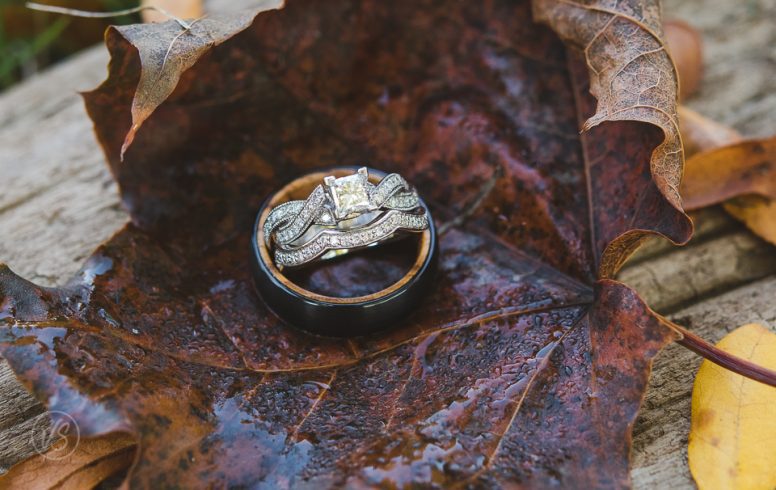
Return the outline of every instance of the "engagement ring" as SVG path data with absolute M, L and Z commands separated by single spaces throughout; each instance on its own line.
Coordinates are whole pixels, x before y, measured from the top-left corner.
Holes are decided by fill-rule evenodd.
M 346 254 L 356 250 L 377 245 L 412 232 L 422 232 L 429 227 L 427 212 L 420 204 L 417 192 L 398 174 L 389 174 L 376 184 L 370 183 L 368 168 L 362 167 L 355 173 L 342 177 L 326 176 L 305 200 L 292 200 L 273 207 L 262 227 L 264 243 L 273 250 L 275 264 L 279 268 L 304 266 L 316 260 L 325 260 Z

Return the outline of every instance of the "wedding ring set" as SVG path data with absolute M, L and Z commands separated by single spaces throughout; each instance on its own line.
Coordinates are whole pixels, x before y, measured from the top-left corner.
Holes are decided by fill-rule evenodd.
M 297 267 L 306 265 L 317 260 L 327 260 L 362 248 L 376 246 L 405 232 L 421 232 L 429 227 L 429 222 L 415 190 L 398 174 L 389 174 L 377 184 L 369 183 L 368 168 L 362 167 L 354 174 L 342 177 L 326 176 L 322 185 L 317 185 L 306 200 L 292 200 L 274 207 L 270 212 L 263 226 L 263 238 L 266 244 L 273 248 L 275 265 L 281 270 L 285 267 Z
M 429 288 L 436 260 L 436 233 L 433 221 L 427 207 L 414 188 L 398 173 L 387 174 L 373 169 L 344 167 L 309 174 L 299 177 L 269 197 L 258 214 L 252 241 L 254 269 L 257 288 L 267 304 L 282 318 L 298 327 L 329 335 L 359 335 L 380 329 L 406 315 Z M 417 256 L 406 274 L 392 285 L 374 293 L 355 297 L 326 295 L 306 289 L 288 278 L 285 272 L 343 257 L 355 252 L 413 236 L 419 236 Z

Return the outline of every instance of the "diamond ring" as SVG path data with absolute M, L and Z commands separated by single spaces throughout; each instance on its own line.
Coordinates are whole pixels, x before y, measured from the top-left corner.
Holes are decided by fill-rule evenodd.
M 272 208 L 262 226 L 263 239 L 266 245 L 273 250 L 275 265 L 281 270 L 286 267 L 297 267 L 343 255 L 352 251 L 374 246 L 413 232 L 421 232 L 429 228 L 427 212 L 421 204 L 416 191 L 400 174 L 388 174 L 378 182 L 371 183 L 368 168 L 362 167 L 352 174 L 341 177 L 326 176 L 304 200 L 290 200 Z
M 257 291 L 267 306 L 286 322 L 318 334 L 338 336 L 364 335 L 395 324 L 412 311 L 433 288 L 438 251 L 436 230 L 427 206 L 414 188 L 400 175 L 381 172 L 374 169 L 342 167 L 302 175 L 269 196 L 260 209 L 255 222 L 251 243 L 253 272 Z M 352 260 L 325 261 L 366 247 L 370 249 Z

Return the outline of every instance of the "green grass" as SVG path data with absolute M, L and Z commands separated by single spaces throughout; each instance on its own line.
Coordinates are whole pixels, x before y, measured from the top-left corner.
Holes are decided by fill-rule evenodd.
M 139 16 L 132 15 L 115 18 L 109 21 L 76 19 L 66 16 L 35 12 L 24 9 L 24 0 L 0 0 L 0 91 L 4 90 L 55 62 L 59 61 L 102 40 L 101 32 L 109 24 L 124 24 L 139 22 Z M 100 0 L 99 2 L 84 2 L 83 8 L 88 6 L 89 10 L 114 11 L 138 6 L 138 0 Z M 82 8 L 77 2 L 69 2 L 66 6 L 72 8 Z M 15 26 L 15 32 L 9 32 L 8 26 Z M 96 3 L 100 9 L 94 9 Z

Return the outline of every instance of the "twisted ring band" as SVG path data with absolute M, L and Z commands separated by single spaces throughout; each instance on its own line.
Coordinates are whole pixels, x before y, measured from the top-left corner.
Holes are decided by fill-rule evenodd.
M 317 185 L 306 199 L 289 201 L 278 205 L 271 209 L 262 227 L 264 243 L 273 250 L 275 264 L 278 268 L 303 266 L 318 260 L 324 260 L 348 253 L 354 250 L 377 245 L 410 232 L 421 232 L 429 228 L 429 222 L 425 208 L 421 204 L 417 193 L 400 174 L 388 174 L 376 184 L 369 181 L 368 168 L 362 167 L 354 174 L 338 178 L 331 176 L 325 177 L 323 184 Z

